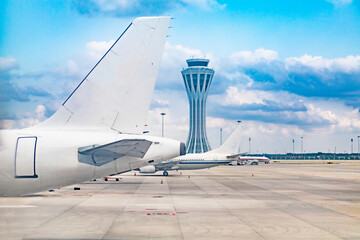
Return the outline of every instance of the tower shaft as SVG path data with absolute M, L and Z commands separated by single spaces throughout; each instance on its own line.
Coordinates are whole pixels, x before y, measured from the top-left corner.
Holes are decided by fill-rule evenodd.
M 206 101 L 208 93 L 214 74 L 214 70 L 210 69 L 207 67 L 209 60 L 207 59 L 187 59 L 188 68 L 183 70 L 182 74 L 188 97 L 189 101 L 190 119 L 190 124 L 189 133 L 187 141 L 187 153 L 199 153 L 206 152 L 211 150 L 207 137 L 206 130 Z

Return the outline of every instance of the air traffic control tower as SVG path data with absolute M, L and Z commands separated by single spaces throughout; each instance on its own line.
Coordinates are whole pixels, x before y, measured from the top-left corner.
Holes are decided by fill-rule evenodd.
M 206 101 L 208 93 L 214 74 L 214 70 L 208 68 L 209 59 L 189 59 L 186 60 L 188 67 L 181 72 L 182 74 L 188 97 L 190 106 L 190 126 L 189 133 L 186 146 L 187 153 L 199 153 L 206 152 L 211 150 L 207 137 L 206 130 Z

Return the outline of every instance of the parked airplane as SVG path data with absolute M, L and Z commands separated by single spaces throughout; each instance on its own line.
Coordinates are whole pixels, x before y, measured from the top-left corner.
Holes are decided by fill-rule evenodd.
M 238 153 L 234 154 L 234 149 L 237 149 L 239 142 L 239 134 L 241 129 L 240 124 L 237 127 L 224 143 L 218 148 L 208 152 L 204 153 L 193 154 L 189 154 L 162 162 L 140 168 L 137 170 L 141 173 L 154 173 L 157 171 L 163 171 L 163 176 L 168 176 L 168 171 L 175 170 L 195 170 L 199 169 L 210 168 L 220 165 L 224 164 L 228 164 L 234 161 L 237 161 L 240 156 L 245 153 Z
M 238 165 L 242 165 L 246 164 L 253 165 L 258 165 L 259 162 L 265 162 L 263 163 L 268 164 L 270 163 L 270 159 L 264 156 L 241 156 L 238 160 Z
M 185 145 L 177 141 L 168 139 L 141 135 L 149 106 L 171 18 L 167 17 L 147 17 L 135 19 L 79 84 L 52 117 L 37 126 L 24 129 L 2 130 L 0 134 L 0 196 L 17 196 L 65 186 L 105 176 L 124 172 L 185 154 Z

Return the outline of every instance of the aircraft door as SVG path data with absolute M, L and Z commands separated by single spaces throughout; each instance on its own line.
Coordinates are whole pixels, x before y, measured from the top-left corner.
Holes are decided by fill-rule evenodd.
M 15 178 L 37 178 L 38 176 L 36 173 L 35 162 L 36 164 L 36 151 L 37 137 L 19 137 L 17 140 L 16 148 L 15 161 Z

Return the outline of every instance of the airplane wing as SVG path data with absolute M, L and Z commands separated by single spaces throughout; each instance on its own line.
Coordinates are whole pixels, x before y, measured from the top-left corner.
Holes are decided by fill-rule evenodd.
M 93 145 L 88 146 L 84 147 L 80 147 L 78 150 L 78 156 L 79 162 L 97 166 L 101 166 L 122 157 L 127 156 L 139 158 L 143 158 L 146 153 L 151 146 L 152 142 L 144 139 L 124 139 L 115 142 L 99 146 Z
M 90 71 L 60 107 L 58 111 L 50 118 L 38 126 L 52 128 L 66 127 L 97 128 L 106 128 L 114 130 L 121 133 L 130 133 L 141 134 L 145 125 L 146 117 L 149 108 L 161 58 L 166 39 L 171 17 L 168 16 L 164 17 L 141 17 L 134 20 L 115 42 L 99 61 Z
M 226 156 L 228 160 L 229 159 L 234 159 L 244 155 L 248 153 L 245 152 L 244 153 L 240 153 Z

